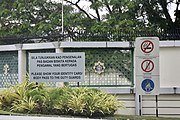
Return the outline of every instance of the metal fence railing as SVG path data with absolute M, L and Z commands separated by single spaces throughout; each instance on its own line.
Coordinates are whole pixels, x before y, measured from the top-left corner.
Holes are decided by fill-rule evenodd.
M 62 41 L 134 41 L 136 37 L 152 37 L 154 36 L 159 37 L 160 40 L 179 40 L 180 38 L 180 29 L 171 29 L 173 30 L 167 29 L 169 30 L 156 30 L 152 31 L 152 30 L 143 31 L 131 30 L 132 31 L 124 30 L 115 31 L 103 32 L 98 32 L 100 31 L 95 32 L 91 32 L 81 31 L 68 33 L 68 32 L 63 34 L 59 33 L 53 33 L 49 35 L 41 35 L 37 36 L 31 35 L 26 36 L 20 35 L 12 36 L 0 37 L 0 44 L 9 44 L 26 43 L 43 42 Z
M 81 86 L 99 86 L 97 87 L 109 86 L 113 87 L 114 86 L 133 86 L 134 83 L 133 78 L 133 49 L 127 48 L 129 49 L 121 49 L 115 48 L 117 49 L 103 48 L 92 48 L 94 49 L 86 48 L 76 48 L 72 49 L 64 49 L 64 52 L 85 52 L 85 78 L 84 82 L 78 82 L 80 83 L 74 82 L 70 82 L 69 85 L 74 86 L 80 85 Z M 103 70 L 98 73 L 95 69 L 98 64 L 102 65 L 103 66 Z

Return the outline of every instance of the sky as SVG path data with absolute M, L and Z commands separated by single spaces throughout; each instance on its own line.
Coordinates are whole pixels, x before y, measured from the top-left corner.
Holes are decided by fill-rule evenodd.
M 175 19 L 174 12 L 176 8 L 176 5 L 174 4 L 170 4 L 172 5 L 168 7 L 169 11 L 170 14 L 172 19 L 173 19 L 174 22 Z

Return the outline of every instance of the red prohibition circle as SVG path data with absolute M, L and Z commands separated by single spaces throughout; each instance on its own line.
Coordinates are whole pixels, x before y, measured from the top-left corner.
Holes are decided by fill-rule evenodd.
M 148 53 L 152 52 L 154 48 L 154 43 L 153 45 L 152 41 L 148 40 L 146 40 L 142 42 L 141 45 L 141 49 L 144 53 Z
M 144 60 L 141 65 L 141 69 L 145 72 L 150 72 L 154 69 L 154 65 L 153 61 L 149 60 Z

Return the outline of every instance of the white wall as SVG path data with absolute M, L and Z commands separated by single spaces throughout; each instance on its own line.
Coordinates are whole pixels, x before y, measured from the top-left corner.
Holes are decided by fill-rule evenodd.
M 174 47 L 160 47 L 160 86 L 163 87 L 167 87 L 165 88 L 170 87 L 180 87 L 180 47 L 176 47 L 178 46 Z

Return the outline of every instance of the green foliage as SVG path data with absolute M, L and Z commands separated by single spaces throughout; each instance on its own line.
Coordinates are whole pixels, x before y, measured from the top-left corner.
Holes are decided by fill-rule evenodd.
M 36 0 L 1 0 L 0 3 L 0 14 L 1 18 L 0 23 L 0 36 L 20 36 L 43 35 L 47 35 L 51 34 L 55 32 L 59 32 L 61 29 L 61 3 L 57 3 L 45 0 L 40 0 L 42 1 Z M 64 6 L 64 11 L 69 12 L 73 11 L 71 10 L 73 9 L 69 6 Z M 7 7 L 10 6 L 12 7 Z
M 97 116 L 102 116 L 111 115 L 119 108 L 123 107 L 123 105 L 122 103 L 117 101 L 116 97 L 98 90 L 97 89 L 83 88 L 70 88 L 67 87 L 63 88 L 58 88 L 51 90 L 54 92 L 50 94 L 53 105 L 52 104 L 53 109 L 54 109 L 58 110 L 59 114 L 68 114 L 86 116 L 92 117 Z
M 68 106 L 67 106 L 69 98 L 70 97 L 69 94 L 71 90 L 70 88 L 66 87 L 62 88 L 51 88 L 48 93 L 49 93 L 49 101 L 46 102 L 47 106 L 49 106 L 49 110 L 51 111 L 55 111 L 52 113 L 57 114 L 67 114 L 68 112 Z
M 82 36 L 78 37 L 78 40 L 91 41 L 105 41 L 134 40 L 134 37 L 116 38 L 119 34 L 127 34 L 127 32 L 135 32 L 158 33 L 159 30 L 179 28 L 179 20 L 178 16 L 174 16 L 176 17 L 174 21 L 171 17 L 168 9 L 172 2 L 176 3 L 176 6 L 178 6 L 180 2 L 175 2 L 175 0 L 165 0 L 161 1 L 153 0 L 148 1 L 136 0 L 86 0 L 90 4 L 88 9 L 94 10 L 93 14 L 84 8 L 79 4 L 80 0 L 63 0 L 69 3 L 64 5 L 64 32 L 73 40 L 77 40 L 77 36 L 81 33 L 85 33 L 87 37 Z M 7 36 L 35 36 L 33 35 L 44 36 L 53 35 L 59 33 L 62 29 L 61 3 L 53 2 L 45 0 L 0 0 L 0 14 L 1 18 L 0 23 L 0 37 Z M 104 34 L 102 39 L 101 35 L 98 38 L 98 34 Z M 105 36 L 108 32 L 111 36 Z M 53 41 L 58 39 L 49 39 Z M 75 11 L 74 7 L 78 8 Z M 101 11 L 106 10 L 105 13 Z M 91 34 L 94 36 L 87 36 Z M 119 33 L 120 30 L 123 33 Z
M 52 114 L 65 114 L 78 115 L 91 117 L 100 116 L 112 115 L 117 109 L 122 107 L 124 105 L 120 103 L 122 102 L 118 102 L 115 96 L 108 94 L 96 89 L 79 87 L 80 88 L 72 88 L 68 87 L 60 88 L 48 88 L 42 85 L 43 84 L 39 84 L 32 82 L 25 81 L 21 84 L 19 84 L 13 87 L 12 87 L 0 92 L 0 97 L 1 109 L 4 109 L 9 110 L 14 112 L 25 113 L 31 113 Z
M 86 106 L 85 111 L 86 109 L 86 114 L 89 116 L 101 116 L 110 115 L 114 114 L 114 113 L 118 108 L 123 107 L 123 106 L 121 102 L 117 102 L 117 101 L 116 97 L 106 93 L 100 91 L 98 90 L 92 89 L 88 91 L 86 95 Z
M 0 108 L 2 109 L 6 109 L 10 108 L 12 104 L 15 99 L 14 95 L 13 90 L 14 89 L 11 88 L 7 89 L 0 91 Z
M 42 84 L 38 84 L 34 82 L 28 82 L 28 80 L 26 80 L 22 83 L 4 90 L 0 92 L 0 98 L 1 108 L 17 112 L 21 112 L 25 113 L 28 112 L 28 113 L 35 109 L 35 107 L 39 106 L 39 105 L 43 104 L 43 100 L 47 100 L 45 99 L 43 99 L 46 94 L 42 92 L 44 87 L 44 85 Z
M 24 95 L 23 99 L 15 100 L 12 104 L 11 111 L 23 113 L 31 113 L 34 109 L 36 104 L 35 101 L 33 101 L 32 97 L 29 97 L 29 98 L 25 96 Z
M 68 105 L 67 103 L 70 112 L 75 115 L 83 115 L 83 114 L 86 110 L 85 108 L 87 104 L 87 102 L 86 98 L 88 89 L 86 88 L 76 88 L 72 90 L 70 94 L 69 92 L 69 96 Z

